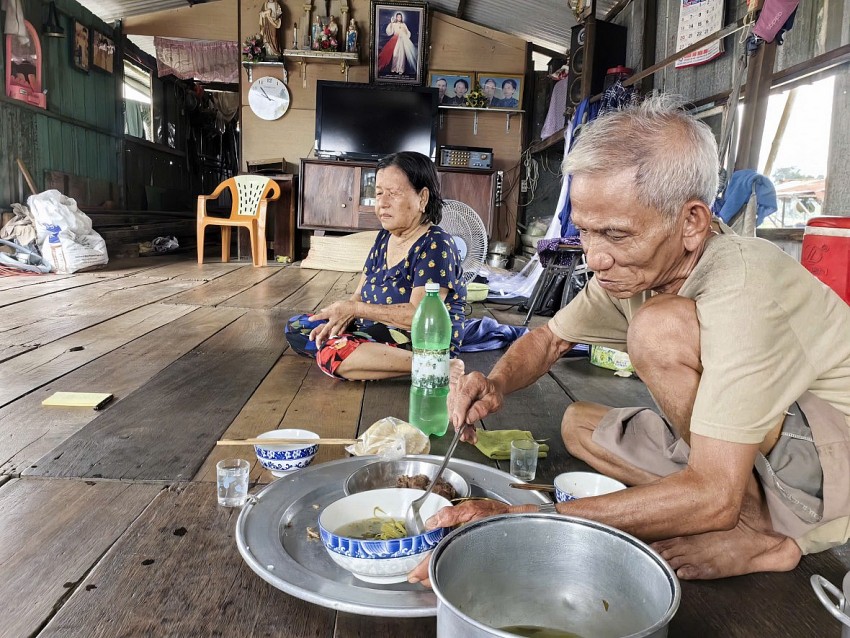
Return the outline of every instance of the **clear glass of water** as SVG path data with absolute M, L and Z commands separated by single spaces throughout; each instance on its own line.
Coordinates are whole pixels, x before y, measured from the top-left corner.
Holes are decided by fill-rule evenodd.
M 510 473 L 515 477 L 525 481 L 529 481 L 535 479 L 539 448 L 539 444 L 535 441 L 527 439 L 519 439 L 511 442 Z
M 235 458 L 220 461 L 216 464 L 217 476 L 217 485 L 218 505 L 226 507 L 241 507 L 247 500 L 250 469 L 250 464 L 247 460 Z

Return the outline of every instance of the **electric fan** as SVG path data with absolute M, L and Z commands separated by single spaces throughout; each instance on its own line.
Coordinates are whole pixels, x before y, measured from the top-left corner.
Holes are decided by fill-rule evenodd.
M 439 226 L 453 237 L 462 261 L 462 282 L 467 283 L 473 279 L 484 265 L 487 248 L 487 236 L 485 227 L 481 219 L 472 208 L 462 202 L 454 200 L 443 200 L 442 219 Z

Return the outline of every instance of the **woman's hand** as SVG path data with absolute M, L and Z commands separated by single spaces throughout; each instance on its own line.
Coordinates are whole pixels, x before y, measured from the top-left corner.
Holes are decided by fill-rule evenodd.
M 470 500 L 453 507 L 444 507 L 425 522 L 426 528 L 430 530 L 442 527 L 450 527 L 501 514 L 536 510 L 536 506 L 522 506 L 512 507 L 503 502 L 488 499 L 486 500 Z M 430 555 L 408 574 L 408 582 L 415 583 L 420 583 L 427 587 L 431 587 L 428 572 Z
M 451 387 L 448 397 L 448 405 L 449 419 L 455 429 L 465 426 L 466 430 L 461 436 L 461 440 L 474 444 L 477 440 L 474 423 L 488 415 L 498 411 L 502 406 L 504 396 L 492 381 L 478 371 L 460 377 L 455 385 Z
M 331 337 L 344 333 L 349 324 L 356 318 L 358 301 L 348 300 L 334 303 L 327 307 L 321 309 L 316 313 L 310 316 L 310 320 L 327 320 L 327 323 L 313 329 L 309 335 L 309 339 L 315 342 L 317 348 L 321 348 L 324 343 Z

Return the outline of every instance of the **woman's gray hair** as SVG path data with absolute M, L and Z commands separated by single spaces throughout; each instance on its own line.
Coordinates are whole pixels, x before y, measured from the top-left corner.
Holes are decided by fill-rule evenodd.
M 635 171 L 636 197 L 641 204 L 659 211 L 668 225 L 673 225 L 686 201 L 697 199 L 710 206 L 717 195 L 719 166 L 717 144 L 710 128 L 684 111 L 685 100 L 677 96 L 661 95 L 646 98 L 642 103 L 621 110 L 608 112 L 582 127 L 574 146 L 562 164 L 562 173 L 572 175 L 605 176 L 631 169 Z

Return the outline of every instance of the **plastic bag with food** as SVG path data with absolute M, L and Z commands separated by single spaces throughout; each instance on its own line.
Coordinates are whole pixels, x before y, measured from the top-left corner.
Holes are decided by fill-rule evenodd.
M 357 443 L 346 447 L 347 451 L 354 456 L 373 455 L 379 455 L 394 458 L 414 454 L 428 454 L 430 450 L 430 442 L 428 437 L 414 426 L 395 417 L 385 417 L 371 425 L 363 434 Z

